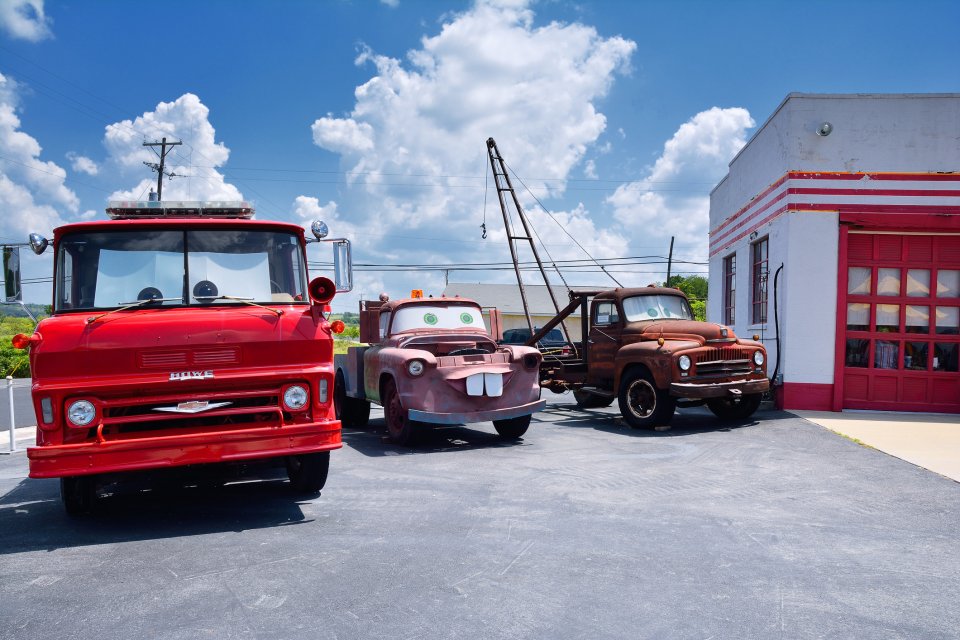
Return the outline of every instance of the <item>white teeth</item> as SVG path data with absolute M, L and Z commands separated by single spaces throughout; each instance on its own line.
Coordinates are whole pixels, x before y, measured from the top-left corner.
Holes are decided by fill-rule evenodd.
M 503 390 L 503 381 L 502 374 L 496 373 L 478 373 L 467 377 L 466 382 L 467 394 L 470 396 L 483 396 L 485 390 L 487 397 L 498 397 L 502 396 Z

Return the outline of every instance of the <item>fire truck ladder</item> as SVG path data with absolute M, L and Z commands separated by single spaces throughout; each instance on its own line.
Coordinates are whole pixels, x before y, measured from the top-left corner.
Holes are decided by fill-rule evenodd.
M 527 241 L 543 279 L 557 315 L 559 315 L 561 310 L 553 291 L 533 239 L 530 224 L 517 197 L 509 176 L 506 165 L 493 137 L 487 139 L 488 154 L 509 244 L 513 264 L 517 278 L 522 304 L 532 339 L 536 335 L 521 274 L 515 241 Z M 526 235 L 516 235 L 513 228 L 505 194 L 509 194 L 521 224 Z M 566 341 L 571 342 L 566 326 L 561 321 L 561 325 Z

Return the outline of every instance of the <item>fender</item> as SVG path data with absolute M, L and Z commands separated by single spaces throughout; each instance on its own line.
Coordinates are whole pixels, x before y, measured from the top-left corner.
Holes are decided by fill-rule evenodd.
M 613 391 L 619 390 L 623 372 L 632 364 L 642 364 L 650 371 L 658 388 L 667 389 L 673 380 L 673 368 L 674 354 L 684 350 L 700 347 L 703 343 L 699 340 L 667 340 L 661 347 L 656 340 L 637 342 L 626 345 L 617 352 L 615 359 L 615 373 Z
M 408 348 L 385 347 L 378 349 L 372 349 L 364 354 L 365 360 L 365 393 L 367 399 L 379 404 L 381 400 L 381 385 L 385 377 L 391 377 L 397 382 L 398 390 L 406 374 L 403 366 L 410 360 L 415 358 L 424 360 L 426 363 L 435 365 L 436 357 L 428 351 Z

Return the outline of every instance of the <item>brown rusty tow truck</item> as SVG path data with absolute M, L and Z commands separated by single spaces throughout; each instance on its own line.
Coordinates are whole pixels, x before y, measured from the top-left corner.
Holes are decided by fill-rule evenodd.
M 362 302 L 360 310 L 360 340 L 370 346 L 349 347 L 348 353 L 335 356 L 334 404 L 337 416 L 345 426 L 364 426 L 368 421 L 371 401 L 382 405 L 389 437 L 392 442 L 403 445 L 411 443 L 418 430 L 430 424 L 460 424 L 492 421 L 497 432 L 504 439 L 518 439 L 527 431 L 532 414 L 544 408 L 545 400 L 540 399 L 539 374 L 542 356 L 536 348 L 519 345 L 498 345 L 485 326 L 480 305 L 473 301 L 461 298 L 421 298 Z
M 582 313 L 582 341 L 579 358 L 546 359 L 541 370 L 541 384 L 557 393 L 572 390 L 578 405 L 584 408 L 605 407 L 617 399 L 622 416 L 632 428 L 645 428 L 669 424 L 676 406 L 706 405 L 718 417 L 725 420 L 744 419 L 754 414 L 770 384 L 766 374 L 766 352 L 760 341 L 738 338 L 731 329 L 719 324 L 694 320 L 686 295 L 676 289 L 649 286 L 641 288 L 619 288 L 611 290 L 570 292 L 570 304 L 532 336 L 527 344 L 534 344 L 578 308 Z

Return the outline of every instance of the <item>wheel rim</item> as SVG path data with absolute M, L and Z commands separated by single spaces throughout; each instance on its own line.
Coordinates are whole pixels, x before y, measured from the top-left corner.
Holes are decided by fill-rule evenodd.
M 656 391 L 650 382 L 645 379 L 639 379 L 632 382 L 627 390 L 628 407 L 632 414 L 638 418 L 643 419 L 649 418 L 653 414 L 656 409 L 657 398 Z
M 386 422 L 390 435 L 395 438 L 400 438 L 403 434 L 406 423 L 405 413 L 400 401 L 399 395 L 393 386 L 388 387 L 388 397 L 386 405 Z

